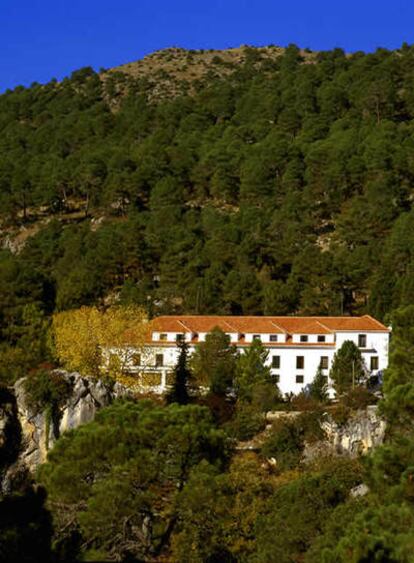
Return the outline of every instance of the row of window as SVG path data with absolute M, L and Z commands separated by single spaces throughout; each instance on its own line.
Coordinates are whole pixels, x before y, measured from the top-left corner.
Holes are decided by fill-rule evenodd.
M 278 334 L 269 334 L 269 342 L 278 342 Z M 160 333 L 159 338 L 160 341 L 168 341 L 168 333 Z M 322 343 L 326 341 L 325 335 L 317 335 L 317 342 Z M 263 337 L 259 334 L 253 334 L 251 339 L 261 341 Z M 300 335 L 300 342 L 304 342 L 304 343 L 308 342 L 308 335 Z M 176 341 L 182 341 L 184 338 L 184 334 L 176 334 Z M 245 336 L 240 334 L 239 339 Z M 197 337 L 197 334 L 192 335 Z M 364 336 L 363 334 L 359 336 Z
M 362 348 L 366 348 L 367 344 L 367 334 L 358 334 L 358 347 Z M 309 336 L 303 333 L 300 337 L 300 342 L 305 343 L 309 341 Z M 270 334 L 269 337 L 270 342 L 278 342 L 278 334 Z M 326 339 L 325 335 L 317 335 L 317 343 L 325 343 Z M 160 341 L 167 341 L 168 337 L 167 333 L 162 333 L 158 336 Z M 184 338 L 184 334 L 176 334 L 176 341 L 182 341 Z M 261 340 L 261 334 L 254 334 L 252 338 L 255 340 Z
M 281 360 L 279 355 L 272 355 L 271 367 L 274 369 L 280 369 L 281 365 Z M 371 356 L 370 361 L 370 371 L 378 370 L 379 364 L 379 360 L 378 356 Z M 296 369 L 304 370 L 305 366 L 305 360 L 304 356 L 296 356 Z M 155 367 L 162 367 L 164 364 L 164 354 L 155 354 Z M 320 359 L 320 365 L 319 363 L 321 369 L 329 369 L 329 358 L 326 356 L 321 356 Z M 133 354 L 132 361 L 133 365 L 137 366 L 141 365 L 141 354 Z
M 272 355 L 271 367 L 278 370 L 281 366 L 280 355 Z M 296 369 L 301 369 L 301 370 L 305 368 L 305 356 L 296 356 Z M 321 369 L 329 369 L 329 358 L 326 356 L 320 356 L 320 365 Z

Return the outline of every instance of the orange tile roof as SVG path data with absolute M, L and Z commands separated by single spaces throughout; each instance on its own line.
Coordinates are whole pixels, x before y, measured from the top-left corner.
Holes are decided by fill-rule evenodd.
M 262 317 L 256 316 L 179 315 L 175 316 L 160 316 L 151 321 L 151 331 L 181 333 L 185 332 L 200 333 L 210 332 L 213 328 L 218 327 L 225 332 L 242 334 L 246 333 L 255 334 L 327 334 L 337 331 L 352 331 L 365 332 L 374 331 L 389 332 L 389 329 L 369 315 L 358 317 L 285 317 L 268 316 Z

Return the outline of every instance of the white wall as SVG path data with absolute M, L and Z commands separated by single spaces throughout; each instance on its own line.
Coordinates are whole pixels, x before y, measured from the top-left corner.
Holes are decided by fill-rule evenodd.
M 357 347 L 358 345 L 358 334 L 365 334 L 367 338 L 367 344 L 365 348 L 361 349 L 362 356 L 366 364 L 368 370 L 370 370 L 370 357 L 374 356 L 378 356 L 379 370 L 387 368 L 388 361 L 389 333 L 371 332 L 362 332 L 358 333 L 352 332 L 344 332 L 336 332 L 336 349 L 339 349 L 346 340 L 353 341 Z
M 328 357 L 328 368 L 323 371 L 328 376 L 335 352 L 340 348 L 345 340 L 351 340 L 358 346 L 358 333 L 352 332 L 337 332 L 335 346 L 306 346 L 306 344 L 283 346 L 278 346 L 277 343 L 266 347 L 266 341 L 264 346 L 268 353 L 267 365 L 272 366 L 272 355 L 280 355 L 280 368 L 271 368 L 272 373 L 280 376 L 278 387 L 283 394 L 290 393 L 296 394 L 313 381 L 322 356 Z M 179 353 L 178 347 L 171 343 L 171 345 L 154 345 L 148 346 L 141 351 L 142 367 L 147 367 L 151 370 L 155 368 L 155 354 L 164 354 L 164 365 L 156 369 L 165 375 L 175 367 Z M 361 351 L 367 367 L 370 371 L 370 356 L 378 356 L 379 370 L 386 369 L 388 362 L 388 351 L 389 333 L 367 333 L 360 334 L 367 334 L 367 348 Z M 296 356 L 304 356 L 304 369 L 296 369 Z M 296 375 L 304 375 L 304 383 L 296 383 Z M 199 340 L 205 340 L 206 332 L 199 334 Z M 239 346 L 238 349 L 239 353 L 244 353 L 246 347 Z M 195 346 L 190 344 L 189 349 L 190 354 L 194 352 Z M 131 372 L 141 371 L 131 364 Z
M 289 346 L 289 348 L 275 347 L 267 348 L 269 353 L 267 362 L 270 367 L 272 364 L 272 355 L 280 355 L 280 369 L 272 368 L 272 374 L 278 374 L 280 377 L 278 387 L 283 394 L 290 393 L 298 394 L 306 385 L 312 383 L 321 360 L 322 355 L 328 357 L 328 369 L 323 370 L 324 374 L 328 376 L 334 353 L 334 349 L 325 347 L 315 348 L 316 347 L 309 348 L 302 344 L 300 347 Z M 297 356 L 304 356 L 304 369 L 296 369 L 296 360 Z M 296 383 L 296 375 L 304 375 L 304 383 Z

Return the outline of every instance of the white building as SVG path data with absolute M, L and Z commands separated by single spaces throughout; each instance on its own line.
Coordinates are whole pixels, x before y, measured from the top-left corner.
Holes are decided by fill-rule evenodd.
M 259 339 L 268 353 L 268 363 L 271 368 L 271 372 L 282 393 L 298 393 L 308 384 L 312 382 L 319 365 L 328 378 L 334 355 L 346 340 L 352 340 L 360 349 L 368 372 L 374 375 L 386 368 L 388 363 L 389 329 L 373 318 L 367 315 L 360 317 L 278 317 L 230 316 L 160 316 L 151 321 L 148 341 L 143 350 L 131 356 L 129 367 L 130 373 L 136 373 L 158 392 L 164 391 L 168 382 L 168 376 L 176 364 L 179 352 L 177 341 L 183 338 L 188 344 L 191 354 L 211 330 L 218 327 L 229 336 L 231 344 L 241 353 L 251 344 L 254 339 Z

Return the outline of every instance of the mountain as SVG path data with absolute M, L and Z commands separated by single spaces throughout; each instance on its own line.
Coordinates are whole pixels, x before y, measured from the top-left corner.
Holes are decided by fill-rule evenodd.
M 92 303 L 133 302 L 142 304 L 150 314 L 167 313 L 296 314 L 372 314 L 383 320 L 390 311 L 413 300 L 413 184 L 414 49 L 406 44 L 400 50 L 347 54 L 339 49 L 316 53 L 292 45 L 284 49 L 274 47 L 195 51 L 174 48 L 154 53 L 140 61 L 96 73 L 90 68 L 79 69 L 62 81 L 17 88 L 0 96 L 0 215 L 2 251 L 0 255 L 0 327 L 3 340 L 14 344 L 23 330 L 25 308 L 31 306 L 42 314 Z

